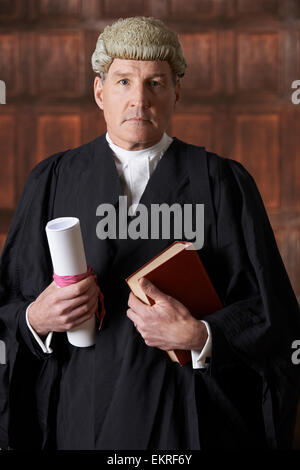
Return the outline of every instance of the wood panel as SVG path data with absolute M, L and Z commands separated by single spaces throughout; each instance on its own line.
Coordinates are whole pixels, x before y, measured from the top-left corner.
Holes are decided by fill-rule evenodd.
M 15 171 L 15 143 L 14 139 L 15 127 L 15 123 L 14 116 L 8 115 L 0 115 L 0 169 L 1 167 L 0 176 L 0 209 L 13 209 L 15 206 L 15 183 L 14 179 Z
M 179 35 L 185 57 L 188 64 L 184 81 L 184 89 L 192 92 L 194 96 L 213 94 L 217 92 L 217 68 L 216 45 L 216 34 L 212 32 L 206 32 L 208 33 L 186 34 Z
M 94 98 L 93 85 L 95 77 L 96 76 L 91 66 L 91 57 L 95 49 L 98 38 L 101 32 L 97 31 L 88 31 L 85 35 L 85 67 L 86 93 L 90 98 L 92 103 L 95 103 Z
M 209 149 L 212 148 L 212 139 L 213 119 L 211 115 L 200 115 L 180 114 L 176 114 L 172 120 L 171 128 L 172 136 L 176 136 L 178 138 L 194 145 L 199 145 L 204 146 Z
M 296 73 L 295 77 L 292 78 L 300 80 L 300 27 L 296 34 L 296 47 L 293 45 L 295 49 L 296 53 L 295 57 L 296 65 Z M 299 9 L 300 7 L 300 1 L 299 3 Z
M 282 197 L 282 206 L 286 209 L 297 209 L 300 213 L 300 105 L 295 105 L 289 109 L 285 110 L 281 125 L 282 129 L 281 148 L 281 164 L 282 170 L 281 175 Z M 298 283 L 298 291 L 300 295 L 300 277 Z
M 57 0 L 39 0 L 38 4 L 39 12 L 41 16 L 45 15 L 46 16 L 52 15 L 57 16 L 61 15 L 66 16 L 72 16 L 79 17 L 81 10 L 81 0 L 63 0 L 65 1 Z
M 80 116 L 76 115 L 44 115 L 38 117 L 37 128 L 37 133 L 38 137 L 36 163 L 45 158 L 45 157 L 60 151 L 79 146 L 81 142 L 81 131 Z
M 148 4 L 149 16 L 153 16 L 165 21 L 165 20 L 169 18 L 170 14 L 169 9 L 169 0 L 148 0 Z
M 171 0 L 170 5 L 170 11 L 171 17 L 178 19 L 179 18 L 186 20 L 194 21 L 196 19 L 201 19 L 214 18 L 219 14 L 224 3 L 222 0 L 201 0 L 201 3 L 197 0 L 182 1 L 180 0 Z
M 24 14 L 25 7 L 24 0 L 0 0 L 0 22 L 3 22 L 9 20 L 14 20 Z
M 265 93 L 272 93 L 277 94 L 279 91 L 279 40 L 278 33 L 264 32 L 242 32 L 237 34 L 237 87 L 239 91 L 250 93 L 254 91 Z
M 19 59 L 19 47 L 18 34 L 10 33 L 4 33 L 0 35 L 0 79 L 6 83 L 6 89 L 8 97 L 13 96 L 20 92 L 21 82 L 21 75 Z
M 238 14 L 243 14 L 247 15 L 251 14 L 256 15 L 262 14 L 265 16 L 272 16 L 277 17 L 279 14 L 279 0 L 262 0 L 258 1 L 248 0 L 237 0 L 237 10 Z
M 54 32 L 40 33 L 36 45 L 36 92 L 41 95 L 48 94 L 62 95 L 66 97 L 75 97 L 80 95 L 84 86 L 84 49 L 80 33 Z
M 147 16 L 147 2 L 144 0 L 122 0 L 121 2 L 118 0 L 103 0 L 103 12 L 104 16 L 111 17 L 115 17 L 119 18 L 123 15 L 127 17 L 132 16 Z

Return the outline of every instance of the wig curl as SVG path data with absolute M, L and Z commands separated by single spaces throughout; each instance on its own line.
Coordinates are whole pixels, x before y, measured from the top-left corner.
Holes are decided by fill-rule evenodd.
M 171 69 L 172 75 L 176 77 L 183 77 L 187 66 L 177 34 L 173 31 L 167 28 L 162 21 L 151 17 L 140 17 L 121 18 L 111 25 L 106 26 L 98 38 L 95 50 L 91 60 L 93 69 L 95 73 L 107 72 L 114 58 L 151 61 L 167 61 Z

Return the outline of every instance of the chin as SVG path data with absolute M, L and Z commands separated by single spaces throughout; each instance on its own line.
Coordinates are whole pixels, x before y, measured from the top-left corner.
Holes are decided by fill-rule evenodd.
M 152 133 L 135 130 L 137 131 L 130 133 L 129 132 L 126 136 L 126 140 L 132 142 L 132 143 L 137 142 L 144 143 L 151 142 L 159 138 L 156 133 Z

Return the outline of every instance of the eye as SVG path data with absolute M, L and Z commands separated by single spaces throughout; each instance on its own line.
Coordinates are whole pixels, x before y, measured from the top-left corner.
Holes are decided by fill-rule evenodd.
M 160 83 L 159 82 L 155 80 L 151 80 L 150 84 L 152 85 L 150 86 L 156 87 L 160 85 Z
M 123 85 L 127 85 L 128 83 L 128 79 L 122 79 L 118 82 L 121 83 Z

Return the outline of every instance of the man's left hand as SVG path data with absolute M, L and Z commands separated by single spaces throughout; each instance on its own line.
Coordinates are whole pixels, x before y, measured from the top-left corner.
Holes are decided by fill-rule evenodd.
M 153 299 L 155 303 L 151 307 L 140 300 L 131 292 L 128 301 L 129 308 L 127 311 L 127 315 L 134 323 L 139 332 L 148 346 L 158 347 L 163 350 L 185 349 L 186 350 L 202 350 L 208 336 L 206 327 L 202 322 L 194 318 L 186 307 L 180 302 L 159 290 L 155 285 L 143 277 L 139 282 L 146 295 Z

